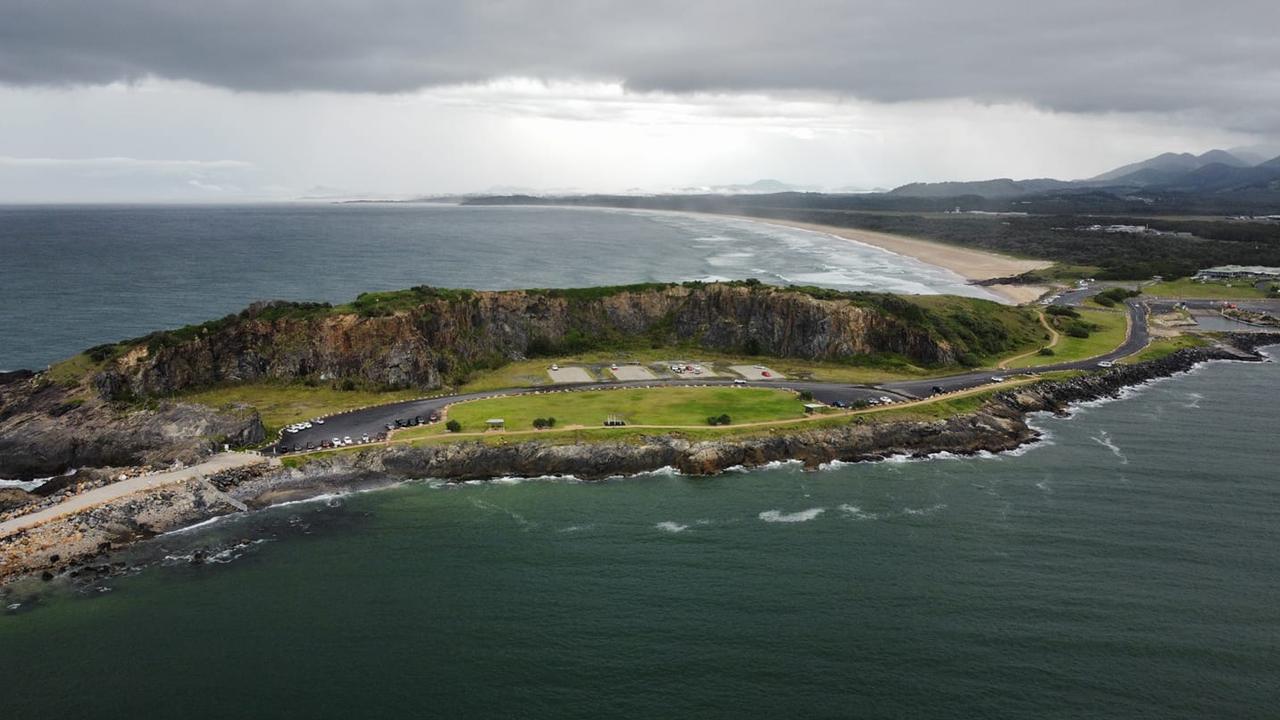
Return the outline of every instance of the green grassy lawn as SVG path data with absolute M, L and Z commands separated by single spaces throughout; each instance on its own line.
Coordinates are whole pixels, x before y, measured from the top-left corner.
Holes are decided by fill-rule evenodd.
M 183 394 L 174 399 L 207 405 L 215 408 L 239 404 L 248 405 L 258 409 L 270 440 L 280 428 L 299 421 L 371 405 L 383 404 L 416 398 L 426 394 L 420 390 L 409 390 L 381 392 L 360 390 L 344 391 L 322 386 L 312 387 L 301 384 L 247 383 Z
M 87 354 L 82 353 L 54 364 L 49 369 L 46 375 L 52 381 L 65 387 L 74 387 L 79 384 L 98 368 L 99 364 L 91 359 Z
M 747 423 L 803 417 L 803 404 L 793 392 L 782 390 L 725 387 L 705 388 L 666 387 L 662 388 L 572 392 L 499 398 L 455 404 L 448 409 L 448 419 L 461 422 L 463 432 L 485 431 L 487 418 L 503 418 L 508 430 L 532 430 L 534 418 L 555 417 L 557 427 L 577 426 L 600 427 L 608 415 L 620 415 L 629 425 L 706 426 L 708 417 L 728 414 L 734 423 Z M 437 435 L 446 432 L 443 423 L 396 433 L 396 440 Z
M 1181 335 L 1171 338 L 1154 338 L 1146 348 L 1118 362 L 1132 364 L 1162 358 L 1184 348 L 1203 347 L 1209 345 L 1210 341 L 1203 337 L 1195 335 Z
M 1162 282 L 1143 288 L 1143 294 L 1154 297 L 1201 299 L 1249 299 L 1266 297 L 1266 292 L 1256 289 L 1252 282 L 1245 280 L 1200 282 L 1185 278 Z
M 1124 342 L 1126 335 L 1126 314 L 1123 310 L 1081 309 L 1079 313 L 1083 321 L 1101 326 L 1101 329 L 1092 332 L 1088 338 L 1076 338 L 1063 333 L 1058 342 L 1053 348 L 1054 355 L 1033 355 L 1013 361 L 1008 367 L 1013 368 L 1024 368 L 1089 358 L 1104 354 L 1116 348 Z
M 700 363 L 723 374 L 730 365 L 766 365 L 789 378 L 852 383 L 875 383 L 957 372 L 957 368 L 930 370 L 901 361 L 888 359 L 868 360 L 868 364 L 853 364 L 781 358 L 738 356 L 719 353 L 698 348 L 678 347 L 650 349 L 589 352 L 563 357 L 516 361 L 497 369 L 475 373 L 458 391 L 469 392 L 521 387 L 552 385 L 546 371 L 550 365 L 573 366 L 636 362 L 647 365 L 657 362 L 680 360 Z M 612 375 L 605 371 L 598 379 L 613 380 Z

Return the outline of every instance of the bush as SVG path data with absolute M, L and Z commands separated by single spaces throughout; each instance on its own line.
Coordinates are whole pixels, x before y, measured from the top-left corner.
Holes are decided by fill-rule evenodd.
M 461 424 L 455 419 L 452 419 L 447 422 L 445 427 L 449 432 L 454 433 L 460 432 L 462 428 Z
M 806 402 L 811 402 L 814 398 L 812 392 L 808 391 L 803 391 L 799 393 L 799 400 Z
M 1080 317 L 1078 311 L 1071 307 L 1065 306 L 1052 305 L 1047 307 L 1044 312 L 1049 315 L 1076 318 Z
M 1074 323 L 1067 327 L 1065 331 L 1066 334 L 1071 337 L 1083 339 L 1089 337 L 1091 333 L 1088 327 L 1081 323 Z
M 1038 354 L 1042 356 L 1051 356 L 1055 355 L 1055 351 L 1051 348 L 1045 347 L 1039 350 Z
M 708 417 L 707 423 L 712 426 L 727 425 L 731 425 L 731 417 L 726 414 L 720 414 L 722 415 Z
M 537 429 L 543 429 L 554 428 L 556 421 L 554 417 L 542 418 L 540 417 L 533 420 L 533 426 Z
M 1093 298 L 1096 303 L 1104 307 L 1110 308 L 1116 306 L 1116 301 L 1108 296 L 1099 294 Z

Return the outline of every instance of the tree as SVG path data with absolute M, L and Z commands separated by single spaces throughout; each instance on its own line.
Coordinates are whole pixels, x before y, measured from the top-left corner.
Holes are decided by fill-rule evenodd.
M 803 402 L 811 402 L 814 398 L 812 392 L 806 390 L 799 393 L 799 399 Z
M 460 432 L 462 428 L 461 424 L 455 419 L 450 419 L 446 424 L 446 428 L 449 432 L 454 433 Z

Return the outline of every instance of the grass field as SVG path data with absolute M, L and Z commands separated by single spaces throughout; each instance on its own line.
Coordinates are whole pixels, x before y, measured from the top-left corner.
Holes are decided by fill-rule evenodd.
M 1122 344 L 1126 337 L 1126 321 L 1127 313 L 1122 310 L 1079 309 L 1081 320 L 1101 326 L 1101 329 L 1092 332 L 1088 338 L 1076 338 L 1063 333 L 1058 342 L 1053 348 L 1054 355 L 1033 355 L 1013 361 L 1008 365 L 1011 369 L 1031 367 L 1090 358 L 1107 353 Z
M 1161 358 L 1185 348 L 1203 347 L 1209 345 L 1210 341 L 1202 337 L 1194 335 L 1182 335 L 1170 338 L 1154 338 L 1146 348 L 1118 362 L 1132 364 Z
M 384 392 L 335 390 L 329 387 L 312 387 L 300 384 L 247 383 L 185 394 L 175 399 L 217 407 L 239 404 L 248 405 L 258 409 L 270 440 L 279 429 L 295 422 L 362 407 L 416 398 L 426 394 L 419 390 L 409 390 Z
M 1250 299 L 1266 297 L 1267 293 L 1254 287 L 1253 283 L 1248 280 L 1200 282 L 1186 278 L 1163 282 L 1142 288 L 1144 294 L 1153 297 L 1200 299 Z
M 498 369 L 475 373 L 471 379 L 459 388 L 459 392 L 467 392 L 546 385 L 551 385 L 546 370 L 553 363 L 563 366 L 580 365 L 607 365 L 611 363 L 639 362 L 646 365 L 656 362 L 683 360 L 701 363 L 723 373 L 729 365 L 745 365 L 764 364 L 790 378 L 853 383 L 875 383 L 955 372 L 956 368 L 932 371 L 905 363 L 886 360 L 862 365 L 780 358 L 735 356 L 694 348 L 660 348 L 610 352 L 591 352 L 570 356 L 511 362 Z M 611 380 L 612 376 L 605 372 L 598 380 Z
M 783 390 L 726 387 L 706 388 L 666 388 L 572 392 L 499 398 L 456 404 L 447 409 L 448 419 L 460 422 L 463 432 L 485 431 L 487 418 L 503 418 L 508 430 L 530 430 L 535 418 L 555 417 L 558 428 L 577 426 L 600 427 L 608 415 L 620 415 L 629 425 L 706 426 L 708 417 L 726 414 L 737 424 L 803 417 L 803 406 L 795 393 Z M 395 439 L 409 439 L 447 432 L 441 424 L 398 432 Z

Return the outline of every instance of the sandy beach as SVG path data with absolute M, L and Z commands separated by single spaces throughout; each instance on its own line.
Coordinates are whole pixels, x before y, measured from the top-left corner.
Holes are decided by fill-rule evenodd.
M 1028 260 L 899 235 L 790 220 L 744 216 L 734 216 L 742 219 L 821 232 L 855 242 L 869 245 L 948 269 L 968 280 L 976 281 L 1011 276 L 1051 266 L 1049 261 Z M 1015 304 L 1033 302 L 1050 288 L 1043 286 L 997 284 L 986 288 Z

